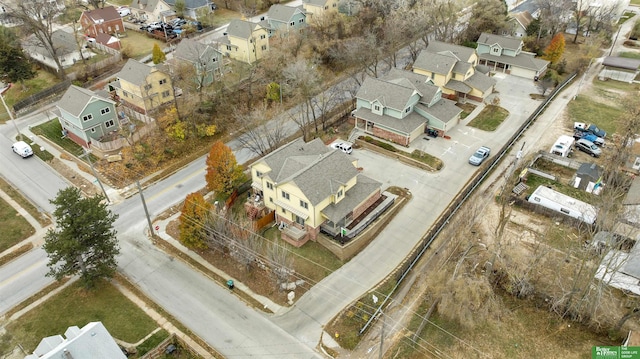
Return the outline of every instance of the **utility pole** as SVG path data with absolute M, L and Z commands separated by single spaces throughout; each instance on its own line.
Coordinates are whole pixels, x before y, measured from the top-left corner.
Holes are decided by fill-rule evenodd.
M 104 195 L 107 202 L 111 203 L 111 202 L 101 181 L 97 174 L 90 158 L 90 151 L 86 148 L 82 147 L 85 153 L 85 157 L 86 157 L 89 164 L 92 172 L 98 183 Z
M 10 119 L 14 126 L 16 130 L 19 140 L 23 140 L 23 136 L 19 130 L 17 126 L 16 120 L 14 118 L 12 113 L 8 107 L 6 103 L 2 94 L 1 92 L 0 95 L 0 99 L 6 111 L 9 115 Z
M 147 220 L 151 236 L 152 234 L 152 237 L 155 233 L 154 234 L 154 229 L 150 218 L 145 199 L 140 184 L 138 180 L 135 181 L 136 185 L 140 195 L 145 213 Z
M 383 351 L 384 339 L 385 321 L 385 317 L 383 312 L 381 310 L 381 315 L 383 320 L 380 335 L 380 342 L 379 355 L 379 359 L 382 359 L 383 357 Z

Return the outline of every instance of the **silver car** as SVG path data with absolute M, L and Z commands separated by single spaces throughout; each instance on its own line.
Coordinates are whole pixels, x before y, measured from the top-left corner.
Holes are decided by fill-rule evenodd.
M 490 148 L 489 148 L 485 146 L 481 146 L 469 159 L 469 163 L 473 165 L 478 166 L 482 164 L 486 158 L 488 158 L 490 154 Z
M 577 140 L 575 144 L 575 147 L 581 151 L 582 151 L 594 157 L 600 157 L 600 156 L 602 152 L 601 148 L 596 145 L 592 142 L 588 140 L 582 138 L 578 140 Z

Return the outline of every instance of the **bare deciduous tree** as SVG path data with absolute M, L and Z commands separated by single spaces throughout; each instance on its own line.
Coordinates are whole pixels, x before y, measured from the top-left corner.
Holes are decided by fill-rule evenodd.
M 246 148 L 258 155 L 262 156 L 267 154 L 282 144 L 287 137 L 287 133 L 284 126 L 284 116 L 278 116 L 271 118 L 264 115 L 269 113 L 267 107 L 264 103 L 261 107 L 249 113 L 237 112 L 234 117 L 237 126 L 241 128 L 237 137 L 238 141 L 241 143 L 242 147 Z

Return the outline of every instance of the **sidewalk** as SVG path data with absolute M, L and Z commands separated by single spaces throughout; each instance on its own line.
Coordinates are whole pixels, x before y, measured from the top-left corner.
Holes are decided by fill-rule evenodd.
M 153 225 L 156 230 L 156 234 L 160 237 L 195 261 L 220 277 L 230 279 L 234 281 L 235 290 L 239 290 L 248 295 L 263 305 L 263 308 L 271 311 L 275 314 L 286 312 L 289 308 L 278 305 L 268 298 L 255 293 L 243 283 L 236 280 L 204 259 L 196 253 L 188 249 L 172 237 L 166 232 L 166 228 L 169 223 L 179 217 L 180 213 L 177 213 L 167 219 L 155 221 Z

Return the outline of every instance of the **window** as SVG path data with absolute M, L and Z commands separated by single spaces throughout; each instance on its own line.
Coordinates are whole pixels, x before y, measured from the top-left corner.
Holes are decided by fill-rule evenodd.
M 295 26 L 295 21 L 291 21 L 293 22 L 290 22 L 290 26 Z
M 114 120 L 110 120 L 105 122 L 105 126 L 108 128 L 114 126 L 115 122 L 114 124 Z
M 409 113 L 411 109 L 411 107 L 409 107 L 405 109 L 405 113 Z
M 266 45 L 262 45 L 261 49 L 266 51 L 267 47 Z
M 301 225 L 304 226 L 305 224 L 305 223 L 304 219 L 296 215 L 295 217 L 295 221 L 296 223 Z
M 169 96 L 170 95 L 170 91 L 168 90 L 162 92 L 162 97 L 165 98 Z
M 265 39 L 266 38 L 266 34 L 265 36 L 264 34 L 260 36 L 260 39 Z
M 258 177 L 262 177 L 263 175 L 263 173 L 259 171 L 256 171 L 256 176 Z
M 267 182 L 266 184 L 268 189 L 273 190 L 273 184 L 271 182 Z
M 151 84 L 146 84 L 144 87 L 144 89 L 148 91 L 149 90 L 153 87 L 152 86 Z
M 562 208 L 560 210 L 561 212 L 566 214 L 570 214 L 570 211 L 568 209 Z
M 215 62 L 213 63 L 217 62 L 217 58 L 212 58 L 212 62 Z
M 226 48 L 228 51 L 231 51 L 231 46 L 229 45 L 227 45 Z
M 498 53 L 500 52 L 500 48 L 496 47 L 494 47 L 493 49 L 492 47 L 492 52 L 497 54 Z
M 337 3 L 335 3 L 331 6 L 334 7 L 338 6 L 337 5 Z
M 83 116 L 83 121 L 88 121 L 93 119 L 93 118 L 92 114 L 88 114 L 88 115 Z
M 107 108 L 101 109 L 101 113 L 102 115 L 106 114 L 110 112 L 110 108 L 108 106 Z
M 381 111 L 380 110 L 380 106 L 378 105 L 374 105 L 374 110 L 377 112 Z
M 343 194 L 343 191 L 341 190 L 339 190 L 337 194 L 337 198 L 341 198 Z
M 328 8 L 330 7 L 326 6 L 325 5 L 324 10 L 328 10 Z
M 303 23 L 304 22 L 304 18 L 302 18 L 298 20 L 299 23 Z
M 253 38 L 248 41 L 251 43 L 253 43 Z
M 129 97 L 127 92 L 125 91 L 123 91 L 123 96 L 125 97 Z
M 91 133 L 95 133 L 96 131 L 96 129 L 95 128 L 91 128 Z
M 282 208 L 281 207 L 281 212 L 285 214 L 287 213 L 286 209 Z
M 160 85 L 166 84 L 167 82 L 167 80 L 165 79 L 161 79 L 159 82 Z
M 273 203 L 273 198 L 271 197 L 269 197 L 269 202 Z
M 282 192 L 282 197 L 288 200 L 290 199 L 290 195 L 287 192 L 283 191 Z
M 308 203 L 304 201 L 300 200 L 300 206 L 306 209 L 308 209 Z

